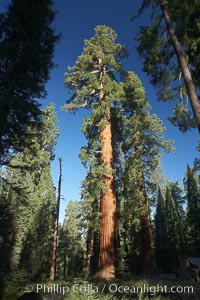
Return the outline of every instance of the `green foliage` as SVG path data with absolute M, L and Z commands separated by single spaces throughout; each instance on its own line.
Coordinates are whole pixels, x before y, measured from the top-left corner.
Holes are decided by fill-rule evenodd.
M 40 104 L 35 99 L 46 97 L 45 84 L 49 78 L 50 72 L 53 67 L 52 59 L 55 45 L 58 40 L 58 35 L 55 34 L 51 26 L 55 16 L 52 6 L 52 0 L 41 1 L 37 0 L 32 2 L 25 0 L 12 0 L 6 13 L 0 15 L 0 66 L 1 70 L 0 81 L 1 88 L 0 97 L 0 144 L 1 164 L 6 163 L 10 157 L 10 149 L 18 151 L 23 149 L 29 139 L 34 137 L 27 133 L 27 128 L 37 125 L 41 118 Z
M 83 181 L 82 186 L 83 211 L 86 222 L 87 238 L 87 266 L 92 274 L 97 266 L 98 255 L 100 219 L 99 217 L 100 203 L 100 198 L 102 194 L 106 192 L 108 188 L 102 180 L 104 174 L 114 174 L 115 170 L 106 163 L 101 163 L 101 153 L 102 149 L 101 134 L 102 129 L 108 124 L 113 122 L 110 118 L 113 107 L 115 102 L 120 103 L 123 93 L 122 85 L 118 81 L 123 73 L 121 60 L 127 55 L 126 50 L 122 45 L 115 43 L 117 35 L 113 29 L 106 26 L 97 26 L 95 29 L 95 35 L 89 40 L 85 40 L 85 47 L 82 54 L 78 58 L 74 66 L 69 68 L 69 72 L 65 74 L 65 85 L 72 94 L 72 96 L 63 108 L 68 111 L 70 110 L 74 111 L 82 107 L 91 109 L 90 117 L 84 118 L 82 130 L 88 141 L 87 146 L 81 149 L 80 156 L 83 164 L 87 169 L 87 173 L 86 180 Z
M 200 252 L 200 242 L 199 238 L 200 236 L 200 223 L 199 219 L 200 207 L 200 185 L 199 176 L 196 170 L 195 169 L 188 166 L 187 169 L 185 179 L 184 181 L 186 197 L 187 205 L 187 212 L 186 210 L 187 216 L 186 220 L 187 224 L 187 230 L 188 250 L 188 254 L 191 256 L 198 256 Z
M 183 200 L 182 191 L 178 185 L 178 183 L 169 183 L 168 181 L 165 192 L 162 192 L 160 188 L 158 190 L 158 194 L 155 217 L 154 221 L 155 227 L 155 243 L 156 259 L 159 270 L 166 273 L 174 272 L 178 265 L 178 255 L 186 255 L 186 242 L 185 229 L 186 231 L 185 222 L 185 214 L 183 210 Z
M 60 277 L 67 278 L 72 278 L 78 276 L 84 272 L 85 264 L 85 251 L 86 253 L 85 244 L 85 232 L 81 215 L 81 203 L 78 201 L 69 201 L 66 209 L 64 221 L 62 226 L 59 231 L 59 271 Z
M 174 110 L 173 108 L 174 115 L 170 117 L 169 118 L 173 125 L 177 126 L 183 132 L 189 131 L 187 130 L 196 127 L 194 119 L 191 115 L 191 113 L 188 108 L 188 106 L 185 106 L 181 103 L 179 103 L 174 105 Z
M 13 155 L 2 177 L 1 196 L 0 205 L 2 208 L 0 219 L 3 225 L 0 229 L 1 251 L 2 255 L 0 260 L 1 264 L 1 272 L 8 274 L 9 278 L 14 280 L 16 274 L 22 271 L 26 272 L 26 280 L 30 282 L 36 280 L 48 278 L 50 272 L 52 245 L 52 239 L 54 219 L 53 217 L 55 204 L 55 191 L 52 180 L 50 164 L 53 157 L 56 140 L 58 133 L 57 122 L 54 111 L 54 105 L 50 104 L 43 112 L 43 118 L 39 133 L 34 128 L 30 128 L 34 136 L 32 143 L 32 148 L 26 147 L 23 152 Z M 7 295 L 8 287 L 11 283 L 8 278 L 4 283 L 4 294 Z M 19 289 L 22 289 L 19 282 Z
M 29 283 L 28 278 L 29 276 L 27 270 L 23 269 L 16 269 L 11 272 L 7 272 L 2 274 L 3 275 L 2 279 L 3 278 L 2 288 L 0 294 L 2 300 L 16 300 L 16 295 L 17 295 L 21 294 L 24 290 L 24 287 Z
M 124 95 L 121 112 L 114 122 L 114 128 L 119 128 L 119 135 L 115 138 L 118 139 L 117 149 L 122 149 L 115 154 L 118 158 L 116 167 L 117 171 L 117 178 L 118 194 L 120 206 L 120 217 L 122 224 L 120 228 L 121 244 L 124 250 L 125 268 L 126 272 L 139 272 L 143 258 L 141 258 L 142 250 L 142 232 L 145 232 L 150 225 L 145 224 L 142 216 L 146 211 L 149 216 L 149 205 L 155 188 L 155 184 L 152 180 L 152 175 L 157 169 L 160 157 L 160 152 L 162 148 L 167 152 L 173 149 L 173 142 L 164 140 L 163 133 L 165 130 L 160 119 L 155 115 L 151 115 L 150 110 L 150 105 L 146 100 L 145 91 L 139 78 L 132 72 L 128 72 L 124 75 L 125 81 L 123 82 L 124 90 Z
M 150 106 L 145 97 L 145 91 L 139 78 L 132 72 L 123 72 L 121 61 L 125 53 L 124 47 L 115 43 L 116 35 L 112 29 L 105 26 L 97 26 L 95 30 L 96 34 L 89 40 L 85 41 L 85 47 L 83 52 L 78 58 L 74 66 L 69 68 L 70 72 L 65 74 L 65 83 L 72 96 L 64 107 L 67 111 L 85 107 L 91 109 L 91 115 L 83 120 L 82 130 L 88 141 L 87 146 L 81 148 L 80 157 L 83 164 L 87 169 L 87 175 L 82 184 L 82 192 L 84 216 L 86 221 L 88 247 L 94 242 L 98 245 L 98 240 L 96 236 L 99 232 L 99 210 L 101 193 L 105 193 L 105 184 L 101 181 L 103 174 L 113 172 L 114 176 L 117 199 L 117 216 L 119 224 L 119 234 L 117 247 L 117 258 L 118 276 L 125 272 L 134 272 L 139 268 L 138 259 L 141 254 L 141 232 L 142 228 L 141 219 L 146 201 L 144 195 L 150 191 L 152 183 L 150 179 L 152 173 L 156 170 L 159 160 L 161 148 L 168 152 L 173 150 L 173 142 L 164 140 L 163 135 L 165 130 L 160 119 L 155 115 L 150 115 Z M 113 169 L 108 171 L 107 165 L 101 164 L 101 149 L 100 132 L 109 121 L 111 123 L 112 133 Z M 90 249 L 88 264 L 98 253 L 98 249 Z M 104 95 L 103 102 L 100 96 Z M 95 264 L 89 268 L 94 269 Z M 141 181 L 145 184 L 141 186 Z
M 117 35 L 113 29 L 104 25 L 100 25 L 95 27 L 95 35 L 89 40 L 85 40 L 85 47 L 82 54 L 78 58 L 74 66 L 69 68 L 69 72 L 65 74 L 65 86 L 73 95 L 62 108 L 68 111 L 71 110 L 75 110 L 81 107 L 91 108 L 93 104 L 98 103 L 98 100 L 100 88 L 100 80 L 101 72 L 104 71 L 103 86 L 103 91 L 106 96 L 105 106 L 106 105 L 115 98 L 118 91 L 118 86 L 114 78 L 114 74 L 117 72 L 121 72 L 121 59 L 127 55 L 125 48 L 122 45 L 115 43 Z M 101 120 L 101 106 L 98 105 L 99 107 L 98 111 L 96 110 L 99 115 L 99 123 Z
M 179 65 L 180 58 L 176 56 L 173 44 L 169 36 L 161 9 L 161 1 L 143 1 L 139 11 L 139 15 L 146 10 L 151 13 L 151 22 L 146 26 L 140 27 L 136 39 L 138 43 L 137 50 L 143 61 L 143 69 L 149 76 L 152 84 L 157 87 L 159 99 L 163 101 L 180 99 L 179 103 L 175 105 L 173 110 L 174 116 L 170 117 L 169 120 L 183 132 L 196 126 L 194 119 L 191 112 L 191 108 L 187 100 L 188 96 L 187 95 L 185 84 L 182 79 L 182 71 Z M 188 64 L 197 93 L 199 96 L 199 73 L 200 71 L 198 58 L 198 54 L 200 46 L 199 34 L 200 30 L 198 16 L 200 12 L 198 1 L 194 0 L 190 1 L 184 0 L 183 1 L 169 2 L 165 1 L 166 8 L 170 17 L 177 38 L 180 43 Z

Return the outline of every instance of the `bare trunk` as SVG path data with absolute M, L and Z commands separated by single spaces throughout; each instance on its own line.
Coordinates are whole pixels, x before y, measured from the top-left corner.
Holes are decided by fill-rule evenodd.
M 58 232 L 59 214 L 60 206 L 61 192 L 61 188 L 62 170 L 62 160 L 63 159 L 59 158 L 60 172 L 58 186 L 58 194 L 56 208 L 54 224 L 54 225 L 53 245 L 52 262 L 50 273 L 50 278 L 51 280 L 55 280 L 56 276 L 57 266 L 57 257 L 58 239 Z
M 170 17 L 168 13 L 167 8 L 165 4 L 165 0 L 160 0 L 160 5 L 166 24 L 167 29 L 175 51 L 184 79 L 191 105 L 196 122 L 198 128 L 199 134 L 200 132 L 200 105 L 199 101 L 191 75 L 184 53 L 181 48 L 181 46 L 176 35 L 172 25 Z
M 115 256 L 116 234 L 116 197 L 114 189 L 113 162 L 112 135 L 111 128 L 110 111 L 108 111 L 105 119 L 106 123 L 105 127 L 101 129 L 100 135 L 101 149 L 101 153 L 100 164 L 106 168 L 102 177 L 102 181 L 104 188 L 101 194 L 100 205 L 101 218 L 100 237 L 99 262 L 98 265 L 98 271 L 95 275 L 96 280 L 111 280 L 115 278 Z M 100 93 L 100 101 L 104 101 L 104 95 L 102 91 Z
M 58 231 L 57 220 L 55 217 L 54 226 L 53 242 L 53 246 L 52 263 L 50 273 L 50 278 L 51 280 L 55 280 L 56 276 L 56 272 L 57 258 L 57 254 L 58 238 Z
M 102 151 L 101 160 L 101 165 L 106 165 L 107 170 L 104 174 L 102 180 L 105 190 L 101 195 L 101 218 L 100 241 L 100 246 L 98 272 L 94 277 L 100 280 L 110 280 L 115 278 L 115 238 L 116 232 L 115 228 L 116 210 L 116 199 L 113 186 L 114 180 L 112 170 L 112 162 L 113 158 L 112 154 L 111 135 L 111 126 L 109 122 L 101 132 L 101 142 L 102 146 L 101 153 Z

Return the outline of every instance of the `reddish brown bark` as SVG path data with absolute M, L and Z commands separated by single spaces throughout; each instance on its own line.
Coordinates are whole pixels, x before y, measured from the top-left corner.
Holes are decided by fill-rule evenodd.
M 109 108 L 107 114 L 105 118 L 105 126 L 101 130 L 100 135 L 101 151 L 100 164 L 105 167 L 105 170 L 102 179 L 103 186 L 104 188 L 101 194 L 100 205 L 101 218 L 100 233 L 100 242 L 99 255 L 98 270 L 95 275 L 95 279 L 100 280 L 112 280 L 115 276 L 115 256 L 116 222 L 116 197 L 114 189 L 113 162 L 112 135 L 111 126 L 110 111 Z M 100 78 L 99 76 L 100 88 L 101 90 L 99 95 L 100 103 L 105 101 L 103 90 L 103 77 L 105 73 L 106 69 L 104 65 L 101 65 L 101 60 L 99 59 Z
M 165 0 L 160 0 L 160 5 L 165 21 L 168 32 L 174 48 L 175 53 L 177 57 L 184 79 L 191 105 L 196 122 L 198 128 L 199 134 L 200 132 L 200 104 L 192 78 L 184 53 L 181 48 L 181 46 L 174 30 L 172 24 L 165 2 Z
M 115 248 L 116 226 L 116 198 L 114 190 L 114 178 L 112 169 L 113 163 L 112 139 L 111 132 L 110 116 L 108 114 L 107 119 L 107 123 L 105 127 L 101 131 L 100 138 L 102 147 L 101 150 L 101 157 L 100 161 L 101 165 L 106 167 L 107 171 L 105 171 L 103 175 L 102 180 L 105 190 L 101 195 L 101 209 L 100 207 L 101 215 L 100 240 L 99 262 L 98 267 L 98 271 L 95 276 L 96 279 L 101 280 L 112 280 L 115 276 Z
M 111 125 L 110 110 L 109 106 L 105 115 L 105 126 L 101 128 L 100 135 L 101 152 L 100 161 L 100 165 L 105 168 L 102 178 L 103 189 L 101 193 L 100 200 L 100 211 L 101 215 L 100 234 L 99 255 L 98 266 L 98 270 L 95 275 L 94 278 L 101 281 L 106 280 L 106 281 L 111 280 L 115 278 L 115 270 L 116 266 L 115 257 L 116 251 L 115 247 L 116 243 L 116 198 L 114 186 L 113 163 L 112 135 Z M 104 76 L 106 72 L 106 66 L 102 62 L 101 58 L 97 58 L 98 63 L 96 66 L 99 70 L 99 87 L 100 85 L 99 99 L 100 103 L 105 102 L 105 96 L 103 91 L 104 85 Z

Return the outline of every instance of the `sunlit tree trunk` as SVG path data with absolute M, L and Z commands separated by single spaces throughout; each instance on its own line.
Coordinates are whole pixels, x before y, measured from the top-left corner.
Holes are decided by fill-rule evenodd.
M 101 194 L 100 205 L 101 218 L 100 237 L 100 245 L 99 256 L 98 271 L 95 276 L 96 279 L 101 280 L 112 280 L 115 276 L 115 262 L 116 228 L 116 197 L 114 187 L 113 161 L 112 137 L 110 112 L 109 110 L 105 118 L 106 124 L 104 128 L 102 128 L 100 133 L 101 153 L 100 164 L 106 168 L 102 177 L 103 190 Z M 104 95 L 102 91 L 100 93 L 100 102 L 104 101 Z
M 199 134 L 200 132 L 200 105 L 198 97 L 196 91 L 187 62 L 186 58 L 183 51 L 182 52 L 181 46 L 173 28 L 172 24 L 165 2 L 165 0 L 160 0 L 159 2 L 165 20 L 166 26 L 176 54 L 184 79 L 191 105 L 196 122 L 198 128 Z

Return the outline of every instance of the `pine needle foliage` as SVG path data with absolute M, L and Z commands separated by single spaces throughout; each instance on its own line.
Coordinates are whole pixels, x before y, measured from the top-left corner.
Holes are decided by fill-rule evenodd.
M 175 100 L 176 102 L 173 108 L 174 115 L 169 118 L 174 125 L 184 132 L 197 126 L 200 132 L 200 116 L 199 112 L 200 108 L 199 99 L 199 57 L 198 53 L 200 48 L 200 41 L 198 37 L 200 31 L 198 13 L 199 15 L 199 5 L 198 1 L 194 0 L 190 2 L 186 0 L 173 2 L 162 0 L 150 1 L 142 1 L 138 15 L 146 12 L 150 19 L 148 25 L 140 27 L 136 38 L 137 42 L 137 51 L 143 62 L 143 70 L 149 75 L 151 83 L 157 87 L 158 95 L 159 100 L 165 101 L 170 100 Z

